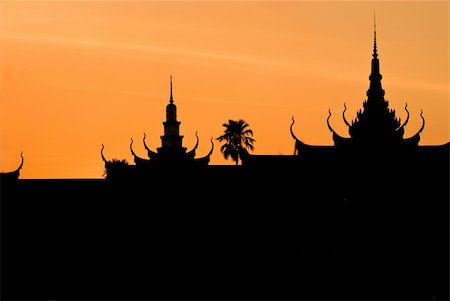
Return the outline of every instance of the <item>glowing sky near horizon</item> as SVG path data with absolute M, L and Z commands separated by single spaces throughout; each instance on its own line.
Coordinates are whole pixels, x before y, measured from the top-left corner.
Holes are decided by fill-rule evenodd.
M 420 128 L 420 109 L 424 112 L 426 126 L 421 135 L 421 145 L 442 144 L 449 141 L 448 2 L 391 2 L 217 1 L 49 1 L 2 1 L 0 5 L 0 128 L 1 132 L 0 167 L 2 172 L 15 169 L 20 162 L 20 151 L 24 152 L 25 162 L 20 178 L 102 178 L 103 163 L 100 157 L 100 145 L 105 143 L 105 157 L 133 160 L 129 148 L 130 137 L 134 137 L 136 154 L 146 157 L 142 141 L 143 132 L 147 132 L 147 144 L 154 149 L 160 146 L 166 107 L 169 97 L 169 76 L 173 75 L 175 101 L 184 145 L 189 149 L 195 145 L 195 131 L 199 133 L 200 141 L 197 156 L 207 155 L 210 146 L 209 139 L 222 133 L 222 124 L 228 120 L 242 118 L 249 123 L 255 134 L 255 154 L 292 154 L 294 146 L 289 130 L 292 115 L 296 117 L 295 132 L 306 143 L 317 145 L 332 145 L 332 137 L 326 125 L 328 107 L 333 113 L 331 123 L 342 136 L 348 135 L 341 117 L 344 101 L 348 107 L 347 118 L 354 119 L 366 96 L 373 43 L 373 14 L 376 10 L 378 50 L 386 98 L 401 120 L 405 119 L 405 101 L 411 114 L 405 137 L 412 135 Z M 224 160 L 217 144 L 209 164 L 233 164 Z

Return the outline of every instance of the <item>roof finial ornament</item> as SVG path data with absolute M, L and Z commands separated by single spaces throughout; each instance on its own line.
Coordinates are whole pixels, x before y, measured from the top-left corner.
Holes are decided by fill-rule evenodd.
M 375 59 L 378 55 L 377 53 L 376 38 L 376 19 L 375 10 L 374 13 L 374 47 L 373 56 Z
M 172 86 L 172 75 L 170 75 L 170 102 L 172 105 L 173 101 L 173 97 Z

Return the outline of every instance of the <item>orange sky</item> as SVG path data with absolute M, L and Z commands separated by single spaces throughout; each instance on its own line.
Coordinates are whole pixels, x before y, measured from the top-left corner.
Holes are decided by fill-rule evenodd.
M 24 152 L 25 162 L 20 178 L 101 178 L 104 167 L 99 153 L 101 144 L 105 143 L 105 157 L 133 160 L 129 150 L 130 136 L 136 140 L 135 151 L 144 158 L 146 153 L 141 143 L 143 132 L 147 132 L 147 144 L 154 149 L 160 146 L 166 105 L 169 97 L 169 75 L 173 75 L 175 100 L 185 145 L 189 150 L 195 143 L 195 131 L 199 132 L 200 142 L 197 156 L 205 156 L 210 146 L 209 139 L 222 133 L 222 124 L 228 120 L 241 118 L 247 121 L 254 131 L 256 154 L 292 154 L 295 146 L 288 129 L 293 114 L 296 118 L 295 133 L 307 144 L 332 145 L 332 137 L 326 125 L 328 107 L 334 114 L 331 119 L 332 125 L 344 136 L 348 136 L 341 115 L 344 101 L 348 106 L 347 119 L 353 119 L 357 110 L 361 108 L 368 88 L 373 39 L 373 12 L 376 11 L 378 50 L 386 98 L 399 117 L 405 118 L 404 105 L 407 101 L 411 117 L 404 137 L 408 137 L 420 128 L 419 112 L 422 108 L 427 125 L 421 135 L 421 145 L 446 143 L 449 139 L 448 2 L 417 1 L 413 2 L 249 2 L 69 1 L 33 2 L 3 1 L 0 5 L 0 92 L 1 124 L 0 171 L 14 170 L 20 162 L 20 150 Z M 234 164 L 222 158 L 218 142 L 210 164 Z

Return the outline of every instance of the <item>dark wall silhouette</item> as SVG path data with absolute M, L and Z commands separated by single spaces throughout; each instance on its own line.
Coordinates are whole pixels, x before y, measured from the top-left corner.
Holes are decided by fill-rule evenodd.
M 428 162 L 409 160 L 342 167 L 306 162 L 260 166 L 210 166 L 204 169 L 162 169 L 141 182 L 113 182 L 102 180 L 19 180 L 18 186 L 2 188 L 1 210 L 2 234 L 2 297 L 8 299 L 335 299 L 438 300 L 448 299 L 448 215 L 449 194 L 448 159 L 430 158 Z

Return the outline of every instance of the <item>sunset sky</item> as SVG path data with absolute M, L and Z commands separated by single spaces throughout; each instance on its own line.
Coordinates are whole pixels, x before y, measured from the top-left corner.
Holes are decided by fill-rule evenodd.
M 409 137 L 421 127 L 420 109 L 427 123 L 421 135 L 421 145 L 442 144 L 449 141 L 449 57 L 449 5 L 448 1 L 380 2 L 228 1 L 47 1 L 0 1 L 0 171 L 14 170 L 20 164 L 20 151 L 24 152 L 25 162 L 20 178 L 101 178 L 105 167 L 100 156 L 101 143 L 105 144 L 105 157 L 133 160 L 129 147 L 130 138 L 134 137 L 136 153 L 145 158 L 146 153 L 142 143 L 143 132 L 147 132 L 147 144 L 154 149 L 160 146 L 166 107 L 169 99 L 169 76 L 173 76 L 174 101 L 177 106 L 184 146 L 189 149 L 194 146 L 196 130 L 200 138 L 197 157 L 206 155 L 210 147 L 209 139 L 223 134 L 222 124 L 230 119 L 244 118 L 254 130 L 255 154 L 292 154 L 295 146 L 289 132 L 292 114 L 296 117 L 295 134 L 306 143 L 316 145 L 332 145 L 332 136 L 325 123 L 329 107 L 332 112 L 331 123 L 342 136 L 349 136 L 341 116 L 344 101 L 348 107 L 347 118 L 352 120 L 366 98 L 373 43 L 373 16 L 376 11 L 377 41 L 385 97 L 401 119 L 405 119 L 405 101 L 411 114 L 404 137 Z M 224 160 L 215 141 L 216 147 L 209 164 L 234 164 Z

